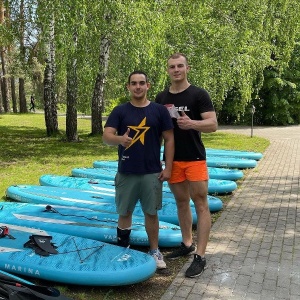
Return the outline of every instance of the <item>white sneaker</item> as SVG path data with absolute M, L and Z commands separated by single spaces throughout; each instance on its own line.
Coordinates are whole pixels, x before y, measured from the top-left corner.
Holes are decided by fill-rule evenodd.
M 153 257 L 154 257 L 155 261 L 156 261 L 157 269 L 164 269 L 166 268 L 166 264 L 163 259 L 163 256 L 159 250 L 157 249 L 158 250 L 150 251 L 149 250 L 149 254 Z

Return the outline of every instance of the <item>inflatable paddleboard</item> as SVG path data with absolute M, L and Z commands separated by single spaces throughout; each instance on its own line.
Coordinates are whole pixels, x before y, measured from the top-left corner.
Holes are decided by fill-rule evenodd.
M 93 164 L 98 167 L 87 169 L 82 168 L 81 171 L 79 168 L 71 170 L 73 176 L 89 178 L 102 179 L 102 183 L 110 181 L 114 185 L 114 170 L 116 173 L 116 167 L 117 161 L 97 161 Z M 237 184 L 233 180 L 217 179 L 208 179 L 208 194 L 224 194 L 233 192 L 237 188 Z M 164 191 L 170 192 L 167 182 L 164 182 L 163 192 Z M 100 165 L 107 166 L 106 170 Z M 231 173 L 236 173 L 235 171 Z
M 0 225 L 2 229 L 5 229 L 5 233 L 0 240 L 0 270 L 15 274 L 20 275 L 67 284 L 72 284 L 94 286 L 116 286 L 132 284 L 147 280 L 156 272 L 156 264 L 153 257 L 145 253 L 128 248 L 119 247 L 115 245 L 105 243 L 93 240 L 49 231 L 45 231 L 6 223 L 1 220 Z
M 40 177 L 39 181 L 41 185 L 50 186 L 64 187 L 76 189 L 90 190 L 97 191 L 103 193 L 110 194 L 115 193 L 114 182 L 113 180 L 97 179 L 91 178 L 86 178 L 67 176 L 59 175 L 45 174 Z M 209 194 L 219 194 L 230 193 L 235 190 L 237 186 L 236 182 L 228 180 L 215 180 L 211 179 L 213 180 L 209 180 L 208 191 Z M 168 186 L 167 182 L 163 182 L 163 199 L 171 197 L 174 198 Z
M 93 239 L 109 243 L 116 243 L 117 239 L 116 232 L 117 232 L 118 216 L 119 215 L 107 212 L 99 212 L 89 209 L 67 206 L 49 205 L 9 202 L 0 202 L 0 220 L 7 223 L 16 225 L 29 227 L 63 233 L 81 237 Z M 180 227 L 175 225 L 160 221 L 159 226 L 159 247 L 175 247 L 180 246 L 182 239 Z M 132 229 L 130 237 L 130 245 L 149 246 L 149 242 L 145 227 L 144 218 L 133 216 Z
M 243 178 L 244 174 L 242 170 L 238 169 L 219 168 L 213 167 L 208 167 L 209 176 L 211 179 L 228 180 L 235 181 L 240 179 Z
M 110 180 L 114 180 L 115 175 L 117 171 L 117 165 L 114 169 L 111 165 L 111 162 L 114 163 L 113 161 L 105 162 L 107 161 L 95 161 L 93 164 L 94 168 L 75 168 L 71 170 L 72 176 L 79 177 L 98 178 Z M 237 180 L 241 179 L 244 175 L 243 171 L 238 169 L 218 168 L 208 167 L 209 177 L 210 179 L 229 180 Z
M 259 152 L 251 151 L 231 150 L 226 149 L 206 148 L 206 154 L 210 156 L 226 156 L 242 158 L 249 159 L 260 160 L 263 156 L 263 154 Z M 161 153 L 163 153 L 164 149 L 163 145 L 161 148 Z
M 209 167 L 213 167 L 224 168 L 222 167 L 229 168 L 236 168 L 241 169 L 254 168 L 258 165 L 256 160 L 243 158 L 224 156 L 215 156 L 207 155 L 207 166 Z
M 207 156 L 225 156 L 242 158 L 247 159 L 260 160 L 263 156 L 263 154 L 258 152 L 247 151 L 231 150 L 220 149 L 206 148 L 206 152 Z

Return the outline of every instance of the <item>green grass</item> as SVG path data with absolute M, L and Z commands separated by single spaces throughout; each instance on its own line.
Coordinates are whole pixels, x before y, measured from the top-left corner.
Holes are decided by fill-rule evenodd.
M 111 160 L 117 158 L 117 147 L 110 147 L 103 145 L 101 137 L 90 137 L 91 119 L 78 118 L 78 131 L 80 142 L 68 143 L 64 141 L 65 131 L 65 117 L 59 115 L 59 128 L 61 132 L 60 136 L 50 138 L 46 136 L 44 114 L 6 114 L 0 116 L 0 201 L 5 199 L 5 191 L 10 185 L 23 184 L 39 184 L 39 177 L 44 174 L 71 175 L 72 168 L 79 167 L 92 167 L 92 163 L 96 160 Z M 168 275 L 157 275 L 145 282 L 127 287 L 89 287 L 59 286 L 60 290 L 76 300 L 128 299 L 159 299 L 186 261 L 183 259 L 173 263 L 168 263 Z M 215 148 L 264 152 L 270 142 L 260 137 L 249 137 L 242 135 L 230 134 L 218 131 L 211 134 L 203 134 L 203 140 L 206 147 Z M 232 196 L 228 196 L 221 196 L 225 206 Z M 219 217 L 220 212 L 212 215 L 213 222 Z
M 91 125 L 89 119 L 78 119 L 78 133 L 80 138 L 80 142 L 68 143 L 64 141 L 65 129 L 65 117 L 59 117 L 59 128 L 61 131 L 61 135 L 54 138 L 50 138 L 46 136 L 45 122 L 43 114 L 28 114 L 16 115 L 0 115 L 0 173 L 1 177 L 0 188 L 0 198 L 4 196 L 6 188 L 11 185 L 18 184 L 39 184 L 39 177 L 44 174 L 48 174 L 71 175 L 71 168 L 80 167 L 92 167 L 92 161 L 106 159 L 116 159 L 117 155 L 116 148 L 103 145 L 101 137 L 93 137 L 89 136 Z

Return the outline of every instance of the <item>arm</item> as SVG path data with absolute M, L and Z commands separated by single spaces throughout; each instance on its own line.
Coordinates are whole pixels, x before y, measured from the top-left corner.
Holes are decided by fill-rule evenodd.
M 127 147 L 131 144 L 132 140 L 132 138 L 128 136 L 130 131 L 130 129 L 128 128 L 126 133 L 123 135 L 122 136 L 116 135 L 117 130 L 115 128 L 111 127 L 105 127 L 104 129 L 102 141 L 106 144 L 112 146 L 122 145 L 123 147 Z
M 173 129 L 165 131 L 162 134 L 164 140 L 165 158 L 165 167 L 160 174 L 159 179 L 162 181 L 168 180 L 171 176 L 172 166 L 174 155 L 174 140 Z
M 194 120 L 190 119 L 183 111 L 181 117 L 177 118 L 177 123 L 180 129 L 187 130 L 192 129 L 201 132 L 207 133 L 214 132 L 217 130 L 218 124 L 216 116 L 216 113 L 213 111 L 209 111 L 211 112 L 206 112 L 201 114 L 201 116 L 203 120 Z

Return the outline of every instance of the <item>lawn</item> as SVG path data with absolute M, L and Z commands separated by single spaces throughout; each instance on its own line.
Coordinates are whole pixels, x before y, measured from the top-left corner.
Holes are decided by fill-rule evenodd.
M 71 175 L 72 168 L 83 167 L 92 167 L 94 160 L 115 160 L 117 156 L 117 148 L 104 145 L 100 136 L 94 137 L 89 136 L 91 125 L 91 119 L 78 117 L 78 134 L 81 142 L 66 143 L 64 139 L 65 131 L 65 116 L 58 116 L 60 135 L 53 137 L 46 137 L 44 114 L 29 114 L 0 114 L 0 200 L 5 201 L 5 191 L 10 185 L 23 184 L 39 184 L 39 177 L 44 174 Z M 89 287 L 67 286 L 57 286 L 67 295 L 76 300 L 128 299 L 159 299 L 184 264 L 185 259 L 168 264 L 168 272 L 157 274 L 147 281 L 136 285 L 123 287 Z M 270 142 L 260 137 L 252 137 L 226 133 L 218 132 L 203 135 L 203 140 L 206 147 L 215 148 L 264 152 Z M 221 196 L 225 207 L 232 196 Z M 214 221 L 221 213 L 217 213 L 212 216 Z M 163 254 L 171 249 L 162 249 Z M 139 249 L 144 252 L 148 249 Z

